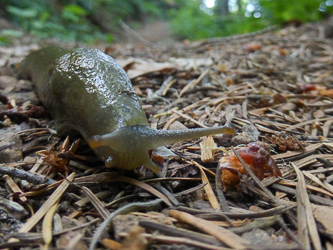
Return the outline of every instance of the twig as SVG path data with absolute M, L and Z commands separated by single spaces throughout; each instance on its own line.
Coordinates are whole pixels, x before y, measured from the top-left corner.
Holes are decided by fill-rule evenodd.
M 103 221 L 96 230 L 91 240 L 90 247 L 89 245 L 89 250 L 94 250 L 96 249 L 96 245 L 100 237 L 103 233 L 104 231 L 115 216 L 123 214 L 127 214 L 135 211 L 142 210 L 149 211 L 153 211 L 157 205 L 158 205 L 164 200 L 160 199 L 158 199 L 153 201 L 147 202 L 138 202 L 130 204 L 127 205 L 117 210 L 111 214 L 109 215 L 107 219 Z
M 217 195 L 219 202 L 221 206 L 222 211 L 228 213 L 226 212 L 230 212 L 230 210 L 226 199 L 223 192 L 223 185 L 221 176 L 222 174 L 222 169 L 220 165 L 218 165 L 215 178 L 215 182 Z
M 215 237 L 221 241 L 223 243 L 229 246 L 230 247 L 238 249 L 246 249 L 248 245 L 250 245 L 249 241 L 231 232 L 231 231 L 217 225 L 209 221 L 204 220 L 193 216 L 187 213 L 178 211 L 176 210 L 169 210 L 169 215 L 175 218 L 179 221 L 187 223 Z
M 292 230 L 290 230 L 284 221 L 281 215 L 278 218 L 278 222 L 279 224 L 282 228 L 289 236 L 292 239 L 300 246 L 302 246 L 302 245 L 298 238 L 294 233 Z
M 139 222 L 139 226 L 148 229 L 152 231 L 158 231 L 169 236 L 172 236 L 183 237 L 199 241 L 204 243 L 211 244 L 218 246 L 222 245 L 220 241 L 219 241 L 215 238 L 214 237 L 184 229 L 177 228 L 169 226 L 164 225 L 160 223 L 157 223 L 149 221 L 144 220 Z
M 298 213 L 300 209 L 301 210 L 304 210 L 304 214 L 306 219 L 305 222 L 310 238 L 311 238 L 314 249 L 318 250 L 322 249 L 320 240 L 319 235 L 316 224 L 313 214 L 313 212 L 305 186 L 305 179 L 302 173 L 297 167 L 295 164 L 291 163 L 291 164 L 295 170 L 296 174 L 297 172 L 298 182 L 296 187 L 297 197 L 297 205 Z M 300 239 L 304 238 L 305 240 L 307 235 L 304 229 L 302 228 L 298 228 L 298 234 Z M 298 214 L 298 221 L 299 223 L 303 223 L 304 217 L 301 213 L 299 213 Z M 306 247 L 308 246 L 306 242 L 307 241 L 303 242 L 302 242 Z
M 267 217 L 255 220 L 246 224 L 243 226 L 232 228 L 229 230 L 235 233 L 240 234 L 251 231 L 252 230 L 258 228 L 266 228 L 271 226 L 278 222 L 278 220 L 277 216 L 270 216 L 272 217 Z
M 238 220 L 249 219 L 260 218 L 272 216 L 277 214 L 281 214 L 286 212 L 287 211 L 296 207 L 297 206 L 293 206 L 285 207 L 285 205 L 282 205 L 277 207 L 263 211 L 257 212 L 234 213 L 233 212 L 227 213 L 211 212 L 203 213 L 203 211 L 201 211 L 202 213 L 201 214 L 197 214 L 197 218 L 198 217 L 209 220 L 224 220 L 225 218 L 226 217 L 230 219 L 240 219 Z M 183 210 L 182 207 L 177 207 L 177 210 Z
M 208 68 L 203 72 L 202 72 L 200 76 L 196 79 L 195 79 L 188 84 L 183 88 L 179 94 L 179 98 L 182 97 L 183 94 L 189 90 L 194 88 L 195 86 L 201 82 L 204 77 L 208 74 L 210 69 Z
M 27 232 L 31 230 L 46 213 L 53 205 L 53 204 L 59 200 L 70 184 L 70 182 L 74 179 L 75 175 L 75 173 L 73 173 L 66 178 L 68 179 L 64 179 L 60 186 L 57 188 L 47 200 L 31 218 L 19 229 L 19 232 Z
M 56 183 L 57 182 L 43 175 L 35 173 L 31 173 L 26 171 L 15 168 L 9 167 L 5 165 L 0 167 L 0 175 L 7 175 L 13 177 L 20 178 L 18 179 L 26 180 L 34 184 L 43 184 L 45 183 L 49 185 Z
M 107 180 L 106 182 L 110 183 L 111 182 L 119 182 L 117 181 L 128 183 L 132 185 L 134 185 L 143 189 L 161 199 L 170 207 L 174 206 L 172 204 L 166 196 L 151 186 L 143 182 L 139 181 L 138 180 L 123 176 L 119 176 L 112 179 Z
M 309 193 L 309 198 L 311 201 L 316 203 L 319 204 L 327 206 L 333 206 L 333 201 L 330 199 L 324 198 L 316 195 L 310 194 Z M 290 194 L 294 196 L 296 195 L 296 190 L 292 188 L 287 187 L 279 184 L 272 184 L 271 187 L 277 190 Z
M 83 186 L 82 188 L 83 192 L 87 197 L 93 205 L 98 212 L 102 217 L 104 219 L 106 219 L 110 214 L 108 210 L 106 209 L 105 208 L 101 202 L 95 194 L 91 192 L 88 188 Z
M 7 240 L 11 238 L 15 238 L 20 240 L 23 241 L 32 241 L 41 240 L 43 237 L 41 233 L 15 233 L 5 236 L 4 240 Z M 53 236 L 57 236 L 70 232 L 81 229 L 85 227 L 87 227 L 99 221 L 100 219 L 101 218 L 97 218 L 93 220 L 84 224 L 69 228 L 58 231 L 53 231 L 52 234 Z
M 175 197 L 174 194 L 171 193 L 159 183 L 158 183 L 153 186 L 159 191 L 166 196 L 173 205 L 174 206 L 179 206 L 179 202 L 178 201 Z

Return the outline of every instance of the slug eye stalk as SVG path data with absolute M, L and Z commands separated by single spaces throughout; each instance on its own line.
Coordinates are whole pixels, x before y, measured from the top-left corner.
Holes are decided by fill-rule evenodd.
M 113 162 L 112 165 L 129 170 L 144 166 L 155 172 L 159 171 L 156 165 L 150 160 L 148 152 L 150 150 L 160 146 L 167 145 L 177 142 L 220 133 L 232 135 L 234 134 L 234 129 L 229 126 L 214 127 L 208 128 L 203 128 L 184 130 L 160 130 L 152 129 L 147 126 L 126 126 L 118 129 L 109 134 L 93 136 L 88 142 L 92 149 L 97 149 L 104 146 L 109 147 L 114 153 L 114 158 L 118 162 Z

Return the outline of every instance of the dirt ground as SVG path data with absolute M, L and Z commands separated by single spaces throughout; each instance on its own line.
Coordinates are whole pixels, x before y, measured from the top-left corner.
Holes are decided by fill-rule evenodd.
M 165 44 L 169 44 L 169 45 L 173 43 L 177 40 L 173 35 L 169 26 L 169 23 L 164 21 L 157 21 L 153 23 L 148 23 L 144 25 L 144 27 L 135 30 L 140 36 L 153 43 Z M 124 36 L 119 39 L 123 39 L 123 42 L 128 43 L 133 43 L 133 37 L 130 33 L 124 32 Z

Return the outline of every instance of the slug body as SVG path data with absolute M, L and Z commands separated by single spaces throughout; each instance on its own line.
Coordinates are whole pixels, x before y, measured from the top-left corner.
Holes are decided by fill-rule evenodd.
M 105 161 L 106 167 L 116 167 L 129 170 L 144 166 L 158 173 L 159 169 L 149 158 L 148 151 L 157 147 L 188 139 L 220 133 L 233 134 L 233 129 L 225 126 L 220 127 L 170 131 L 150 129 L 145 113 L 139 103 L 138 98 L 125 71 L 113 58 L 96 49 L 86 49 L 82 48 L 69 50 L 57 47 L 49 47 L 31 53 L 22 61 L 18 72 L 18 76 L 25 79 L 30 79 L 34 84 L 40 99 L 54 119 L 57 131 L 62 133 L 71 130 L 76 130 L 86 139 L 99 158 Z

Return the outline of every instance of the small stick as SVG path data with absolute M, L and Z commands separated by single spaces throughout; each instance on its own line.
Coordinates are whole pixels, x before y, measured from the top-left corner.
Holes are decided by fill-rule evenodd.
M 230 212 L 230 210 L 223 192 L 223 185 L 221 176 L 222 174 L 222 169 L 220 165 L 218 165 L 215 178 L 215 182 L 218 199 L 221 206 L 222 211 L 225 212 Z
M 34 184 L 41 184 L 45 183 L 49 185 L 56 183 L 57 182 L 43 175 L 35 173 L 31 173 L 27 171 L 22 170 L 15 168 L 9 167 L 5 165 L 4 165 L 0 167 L 0 175 L 7 175 L 12 177 L 16 177 L 20 179 L 25 180 Z
M 91 240 L 90 247 L 89 245 L 89 250 L 93 250 L 96 249 L 96 245 L 100 237 L 103 233 L 105 229 L 116 215 L 127 214 L 136 211 L 140 210 L 153 211 L 156 206 L 160 204 L 163 200 L 161 199 L 157 199 L 149 202 L 138 202 L 129 204 L 117 210 L 109 215 L 99 226 L 96 230 Z

